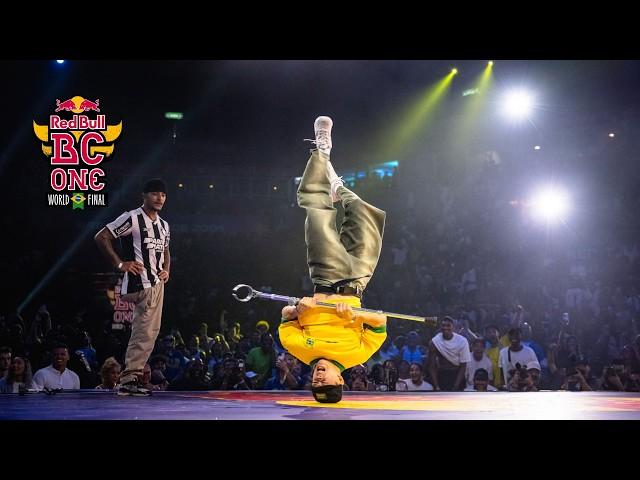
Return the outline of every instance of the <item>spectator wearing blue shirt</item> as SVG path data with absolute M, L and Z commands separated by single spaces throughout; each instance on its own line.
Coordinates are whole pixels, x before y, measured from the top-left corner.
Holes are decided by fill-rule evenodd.
M 420 341 L 418 333 L 414 331 L 410 331 L 407 335 L 406 339 L 408 343 L 402 348 L 401 352 L 400 359 L 405 361 L 409 363 L 419 363 L 423 365 L 426 353 L 423 345 L 419 345 Z

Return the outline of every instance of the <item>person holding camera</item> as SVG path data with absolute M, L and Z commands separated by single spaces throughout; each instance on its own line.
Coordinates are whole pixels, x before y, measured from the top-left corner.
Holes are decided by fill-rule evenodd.
M 573 360 L 573 365 L 567 367 L 565 380 L 563 384 L 560 388 L 561 390 L 578 391 L 590 391 L 595 390 L 592 377 L 590 375 L 590 367 L 586 358 L 581 356 Z
M 522 392 L 539 391 L 535 384 L 534 379 L 529 370 L 526 366 L 522 366 L 520 363 L 516 363 L 515 367 L 510 372 L 510 379 L 507 385 L 508 392 Z
M 217 375 L 211 382 L 211 389 L 216 390 L 251 390 L 251 383 L 244 371 L 244 360 L 241 368 L 238 360 L 230 356 L 224 359 L 222 367 L 218 371 Z
M 627 376 L 625 373 L 625 367 L 622 359 L 615 359 L 612 364 L 604 368 L 601 381 L 601 386 L 602 390 L 613 391 L 625 391 L 625 385 L 627 382 Z
M 359 364 L 355 366 L 350 370 L 349 375 L 349 380 L 347 383 L 350 391 L 375 391 L 375 385 L 371 382 L 369 380 L 367 376 L 367 370 L 366 365 Z
M 196 391 L 209 390 L 210 388 L 210 379 L 206 371 L 206 367 L 201 359 L 197 358 L 190 360 L 184 373 L 179 379 L 169 385 L 168 390 Z
M 508 386 L 511 382 L 512 372 L 519 371 L 519 377 L 521 381 L 525 376 L 525 372 L 520 370 L 525 367 L 531 368 L 535 365 L 540 371 L 540 365 L 533 349 L 522 344 L 521 339 L 521 328 L 514 327 L 509 330 L 508 335 L 510 343 L 509 347 L 504 348 L 500 351 L 499 362 L 501 370 L 501 374 L 504 380 L 504 384 Z M 527 371 L 526 378 L 529 376 Z

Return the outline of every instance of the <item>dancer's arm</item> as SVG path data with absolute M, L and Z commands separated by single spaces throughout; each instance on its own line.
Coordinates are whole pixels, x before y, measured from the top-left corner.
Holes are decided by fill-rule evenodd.
M 144 265 L 136 261 L 122 261 L 113 248 L 112 242 L 115 238 L 111 232 L 105 227 L 97 233 L 94 238 L 95 241 L 101 251 L 114 267 L 117 268 L 121 263 L 120 271 L 133 273 L 139 275 L 144 271 Z

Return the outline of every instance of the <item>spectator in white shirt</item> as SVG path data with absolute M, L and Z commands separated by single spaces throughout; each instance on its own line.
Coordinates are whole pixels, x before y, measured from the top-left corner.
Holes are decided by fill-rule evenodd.
M 465 376 L 466 380 L 466 387 L 473 387 L 474 383 L 474 376 L 476 371 L 481 368 L 487 370 L 489 377 L 489 382 L 493 385 L 493 369 L 492 362 L 484 352 L 485 346 L 485 340 L 482 338 L 477 338 L 471 342 L 471 360 L 466 365 L 466 372 Z
M 478 368 L 475 372 L 472 386 L 467 386 L 464 391 L 484 392 L 489 391 L 498 391 L 497 388 L 489 384 L 489 372 L 483 368 Z
M 499 362 L 505 386 L 509 384 L 512 374 L 511 372 L 517 369 L 516 364 L 519 364 L 521 368 L 529 369 L 535 366 L 540 371 L 540 365 L 534 350 L 526 346 L 521 343 L 521 330 L 518 326 L 510 329 L 508 333 L 510 342 L 510 346 L 502 349 L 499 356 Z
M 41 369 L 36 372 L 33 378 L 34 387 L 40 390 L 46 389 L 51 390 L 61 389 L 66 390 L 73 390 L 80 389 L 80 380 L 77 374 L 66 368 L 68 362 L 70 358 L 68 349 L 66 345 L 58 345 L 52 349 L 52 365 Z
M 412 362 L 410 366 L 410 378 L 404 381 L 407 386 L 407 391 L 433 391 L 433 387 L 430 383 L 426 382 L 423 378 L 423 369 L 422 364 L 416 362 Z

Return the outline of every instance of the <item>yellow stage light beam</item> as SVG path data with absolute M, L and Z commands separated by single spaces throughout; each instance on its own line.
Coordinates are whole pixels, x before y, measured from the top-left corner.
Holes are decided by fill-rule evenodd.
M 483 108 L 487 103 L 488 93 L 491 87 L 493 77 L 492 73 L 493 69 L 493 63 L 491 60 L 480 75 L 474 79 L 473 88 L 466 90 L 463 94 L 468 93 L 463 101 L 463 106 L 458 126 L 453 132 L 452 144 L 461 147 L 471 141 L 471 134 L 475 127 L 481 124 L 481 112 Z
M 412 102 L 398 118 L 399 119 L 388 135 L 384 137 L 382 151 L 385 152 L 385 158 L 396 158 L 404 151 L 415 138 L 416 134 L 426 126 L 433 117 L 449 89 L 453 78 L 458 70 L 454 68 L 450 73 L 433 85 L 427 88 L 416 101 Z

